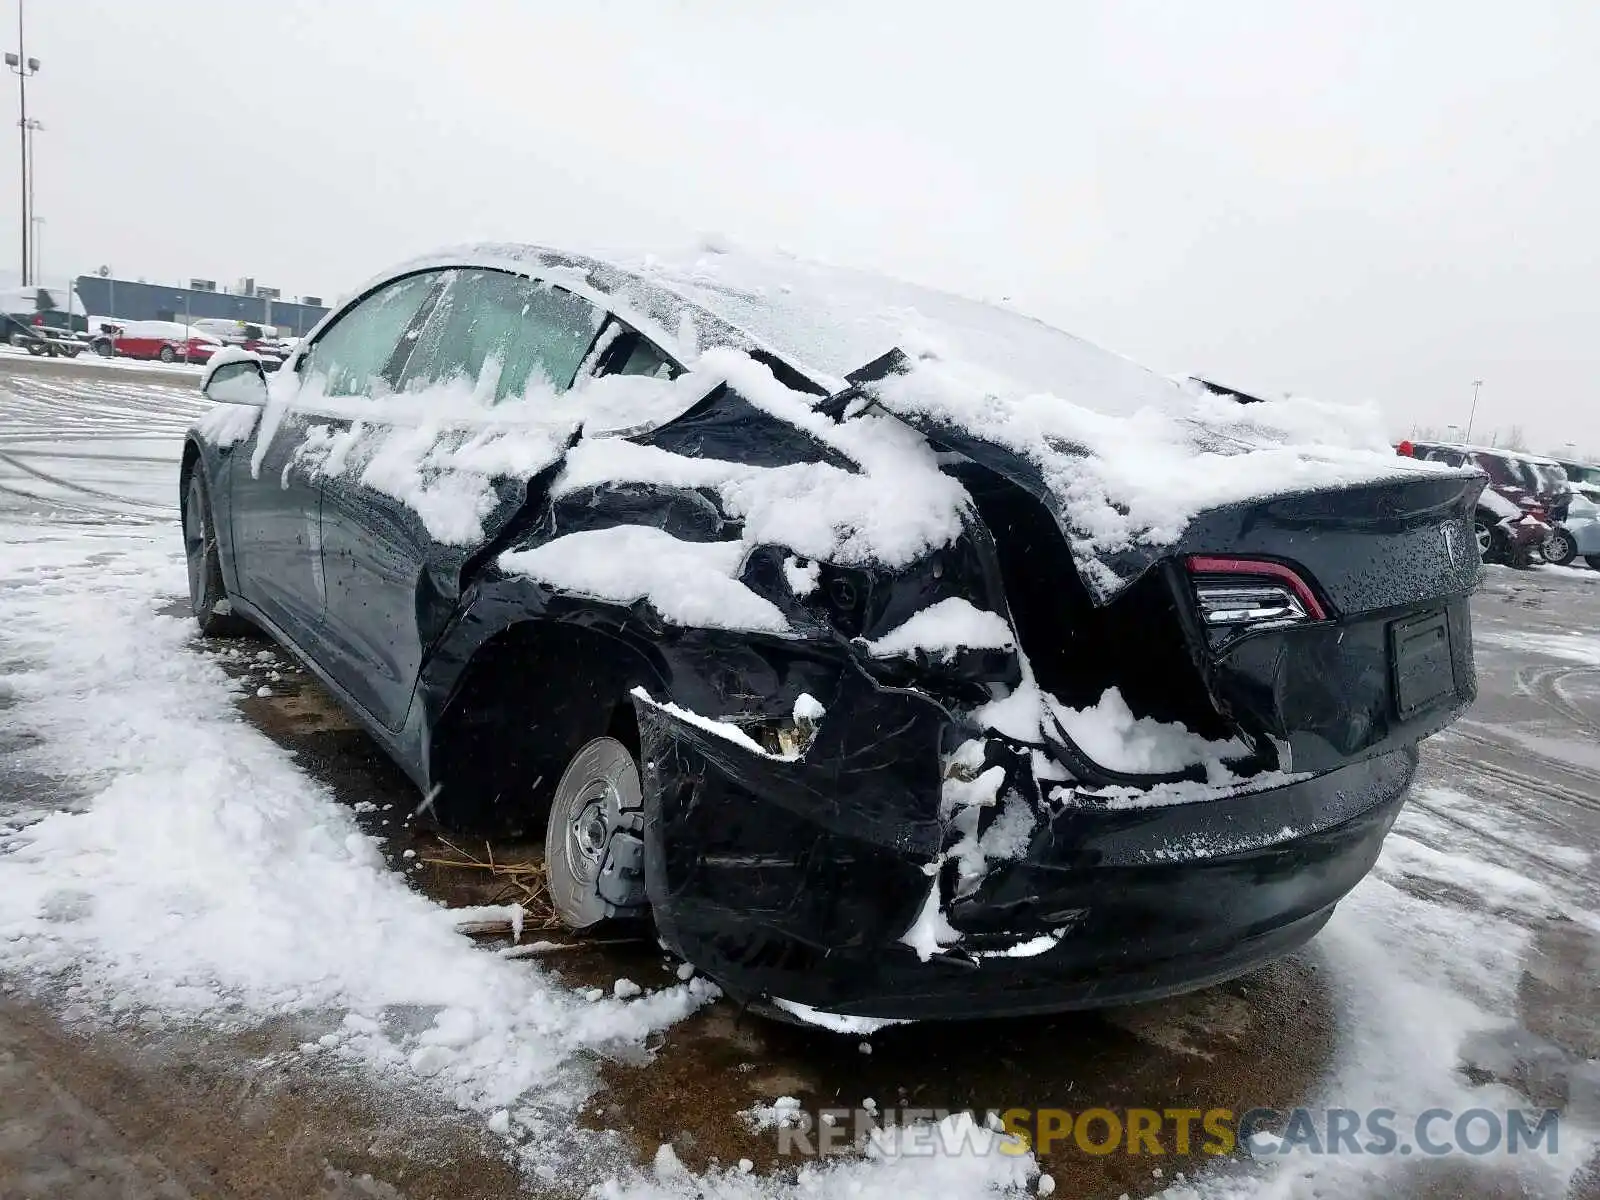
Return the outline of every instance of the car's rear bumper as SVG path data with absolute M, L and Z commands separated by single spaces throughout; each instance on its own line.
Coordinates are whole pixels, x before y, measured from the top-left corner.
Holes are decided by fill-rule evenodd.
M 1541 548 L 1553 530 L 1552 526 L 1535 518 L 1524 517 L 1503 522 L 1502 526 L 1512 543 L 1513 548 L 1518 551 L 1527 551 Z
M 821 1012 L 883 1018 L 957 1018 L 1057 1011 L 1154 998 L 1217 982 L 1288 952 L 1316 934 L 1336 904 L 1371 869 L 1415 770 L 1418 753 L 1409 746 L 1320 775 L 1196 801 L 1114 809 L 1089 799 L 1050 804 L 1019 860 L 996 861 L 974 893 L 945 904 L 945 916 L 964 936 L 925 962 L 902 940 L 927 899 L 931 879 L 924 869 L 939 854 L 937 806 L 917 803 L 919 787 L 938 793 L 937 709 L 903 692 L 860 715 L 836 754 L 806 755 L 816 762 L 774 760 L 656 710 L 641 709 L 647 789 L 660 797 L 646 828 L 646 877 L 658 927 L 667 943 L 742 1000 L 788 1000 Z

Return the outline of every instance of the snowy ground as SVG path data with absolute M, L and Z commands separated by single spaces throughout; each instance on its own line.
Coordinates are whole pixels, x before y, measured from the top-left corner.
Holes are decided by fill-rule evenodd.
M 1115 1197 L 1575 1195 L 1594 1185 L 1592 1129 L 1600 1128 L 1600 888 L 1600 572 L 1491 570 L 1475 606 L 1482 699 L 1470 718 L 1428 745 L 1423 776 L 1376 869 L 1306 951 L 1236 983 L 1172 1001 L 1089 1016 L 885 1031 L 867 1043 L 746 1020 L 648 947 L 606 948 L 542 961 L 505 959 L 456 934 L 402 821 L 417 799 L 308 679 L 266 646 L 202 647 L 181 608 L 184 579 L 175 522 L 178 433 L 201 405 L 190 380 L 0 358 L 0 1126 L 0 1195 L 417 1195 L 582 1194 L 591 1184 L 614 1196 L 983 1196 L 1040 1192 Z M 739 1115 L 789 1094 L 816 1106 L 940 1109 L 1315 1106 L 1418 1111 L 1555 1104 L 1566 1112 L 1557 1155 L 1233 1158 L 921 1153 L 915 1137 L 815 1169 L 778 1156 L 778 1132 Z M 170 1078 L 212 1099 L 225 1137 L 173 1100 Z M 95 1192 L 89 1179 L 132 1179 L 121 1191 Z M 279 1191 L 298 1169 L 319 1188 Z M 240 1164 L 271 1160 L 270 1186 Z M 950 1120 L 945 1135 L 987 1138 Z
M 66 366 L 76 364 L 89 365 L 147 375 L 154 374 L 198 379 L 204 370 L 204 365 L 184 363 L 163 363 L 158 360 L 147 360 L 118 357 L 103 358 L 86 349 L 74 358 L 32 355 L 27 349 L 0 342 L 0 362 L 15 359 L 30 360 L 47 370 L 53 365 Z

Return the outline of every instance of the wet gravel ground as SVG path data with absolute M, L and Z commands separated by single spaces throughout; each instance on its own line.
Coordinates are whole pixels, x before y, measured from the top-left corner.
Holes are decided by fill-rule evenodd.
M 736 1114 L 786 1094 L 812 1109 L 874 1100 L 880 1108 L 1292 1107 L 1329 1073 L 1340 1034 L 1328 965 L 1316 945 L 1232 983 L 1155 1004 L 1063 1017 L 889 1029 L 866 1041 L 771 1023 L 717 1003 L 669 1030 L 650 1063 L 604 1062 L 604 1088 L 576 1122 L 623 1132 L 644 1162 L 665 1142 L 692 1168 L 750 1158 L 758 1171 L 782 1166 L 774 1131 L 755 1132 Z M 483 1197 L 521 1194 L 515 1172 L 474 1128 L 403 1090 L 273 1060 L 299 1038 L 292 1027 L 177 1035 L 130 1021 L 90 1034 L 0 981 L 0 1197 Z M 1592 854 L 1600 850 L 1600 658 L 1575 634 L 1600 629 L 1600 573 L 1553 569 L 1519 572 L 1493 568 L 1474 602 L 1481 698 L 1467 720 L 1426 744 L 1420 786 L 1400 825 L 1442 851 L 1508 866 L 1544 884 L 1565 905 L 1600 909 Z M 190 379 L 141 379 L 107 398 L 104 383 L 128 384 L 127 371 L 0 360 L 0 388 L 45 387 L 67 412 L 77 390 L 104 407 L 128 406 L 123 438 L 91 445 L 0 422 L 0 514 L 38 520 L 158 519 L 162 459 L 177 460 L 170 436 L 193 409 Z M 426 862 L 449 849 L 410 819 L 419 798 L 404 777 L 304 671 L 268 643 L 249 640 L 203 647 L 240 680 L 239 709 L 345 803 L 414 887 L 450 905 L 489 901 L 497 884 L 483 873 Z M 1533 1103 L 1566 1106 L 1600 1059 L 1600 943 L 1587 927 L 1554 914 L 1533 930 L 1512 1026 L 1484 1045 L 1464 1048 L 1462 1070 L 1509 1083 Z M 1155 1176 L 1148 1159 L 1061 1153 L 1045 1161 L 1061 1196 L 1147 1195 L 1215 1161 L 1168 1154 Z M 649 941 L 556 953 L 540 961 L 576 986 L 608 986 L 619 977 L 663 983 L 677 967 Z M 1521 1195 L 1519 1183 L 1437 1160 L 1414 1163 L 1399 1195 Z M 52 795 L 53 782 L 12 769 L 0 710 L 0 812 Z M 1483 908 L 1472 885 L 1420 875 L 1401 884 L 1431 900 L 1470 912 Z M 537 846 L 494 846 L 497 860 L 536 855 Z M 1577 1181 L 1573 1195 L 1600 1196 L 1594 1173 Z M 1451 803 L 1439 786 L 1471 799 Z

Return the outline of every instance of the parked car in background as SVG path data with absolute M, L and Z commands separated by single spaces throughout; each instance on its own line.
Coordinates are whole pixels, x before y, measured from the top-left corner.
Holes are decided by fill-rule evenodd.
M 1554 521 L 1554 527 L 1543 548 L 1543 556 L 1554 565 L 1566 566 L 1581 556 L 1592 569 L 1600 570 L 1600 504 L 1590 493 L 1574 489 Z
M 1546 485 L 1524 460 L 1525 456 L 1491 447 L 1423 442 L 1402 442 L 1399 450 L 1421 460 L 1441 462 L 1451 466 L 1475 468 L 1487 475 L 1489 483 L 1479 496 L 1474 519 L 1474 532 L 1483 561 L 1503 563 L 1522 570 L 1543 559 L 1543 548 L 1553 531 L 1545 499 L 1539 492 Z
M 258 356 L 267 370 L 276 370 L 288 356 L 293 347 L 292 343 L 282 338 L 277 327 L 238 320 L 221 318 L 198 318 L 192 322 L 192 329 L 218 338 L 226 345 L 235 345 Z
M 1581 556 L 1591 568 L 1600 569 L 1600 468 L 1533 455 L 1520 455 L 1538 495 L 1545 502 L 1552 530 L 1543 548 L 1543 555 L 1548 562 L 1565 567 Z
M 1520 470 L 1527 488 L 1546 509 L 1548 515 L 1559 517 L 1572 490 L 1569 478 L 1561 464 L 1552 458 L 1521 452 L 1506 452 L 1507 459 Z
M 35 356 L 52 356 L 75 357 L 86 347 L 85 334 L 87 322 L 76 304 L 73 296 L 58 289 L 38 287 L 0 290 L 0 333 L 10 345 L 26 349 Z
M 115 332 L 96 332 L 88 343 L 94 351 L 104 357 L 114 356 L 173 363 L 204 364 L 225 345 L 220 338 L 177 322 L 155 321 L 128 321 L 113 327 Z
M 1575 490 L 1584 494 L 1595 500 L 1600 502 L 1600 466 L 1569 460 L 1559 460 L 1571 486 Z
M 544 835 L 550 896 L 570 927 L 645 926 L 739 1001 L 838 1028 L 839 1017 L 966 1018 L 1128 1003 L 1213 984 L 1289 952 L 1314 936 L 1374 864 L 1418 766 L 1418 741 L 1454 722 L 1476 695 L 1469 600 L 1480 570 L 1470 539 L 1482 476 L 1400 460 L 1367 428 L 1329 445 L 1343 415 L 1265 400 L 1239 421 L 1225 397 L 1156 375 L 1036 320 L 900 282 L 775 256 L 603 259 L 527 246 L 490 246 L 417 261 L 373 281 L 328 316 L 271 381 L 238 349 L 219 354 L 201 385 L 214 404 L 187 436 L 178 483 L 193 615 L 206 636 L 258 626 L 300 658 L 417 783 L 435 819 L 456 827 Z M 1317 431 L 1315 455 L 1285 454 Z

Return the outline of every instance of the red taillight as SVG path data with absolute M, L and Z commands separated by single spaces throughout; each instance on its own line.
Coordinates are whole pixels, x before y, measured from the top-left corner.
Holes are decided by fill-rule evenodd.
M 1283 620 L 1296 619 L 1301 612 L 1306 620 L 1324 620 L 1327 616 L 1325 609 L 1304 579 L 1291 567 L 1274 561 L 1218 556 L 1197 555 L 1188 557 L 1187 564 L 1192 575 L 1203 576 L 1230 576 L 1273 581 L 1268 589 L 1281 590 L 1296 603 L 1286 606 L 1297 611 L 1266 616 L 1264 606 L 1262 619 Z M 1202 586 L 1197 588 L 1204 609 L 1218 612 L 1229 611 L 1212 607 L 1213 601 L 1220 603 L 1228 599 L 1222 595 L 1208 596 Z M 1270 607 L 1268 595 L 1253 598 L 1254 603 Z M 1225 587 L 1239 593 L 1240 587 L 1230 581 Z
M 32 320 L 32 325 L 39 327 L 45 325 L 41 315 L 36 315 Z

